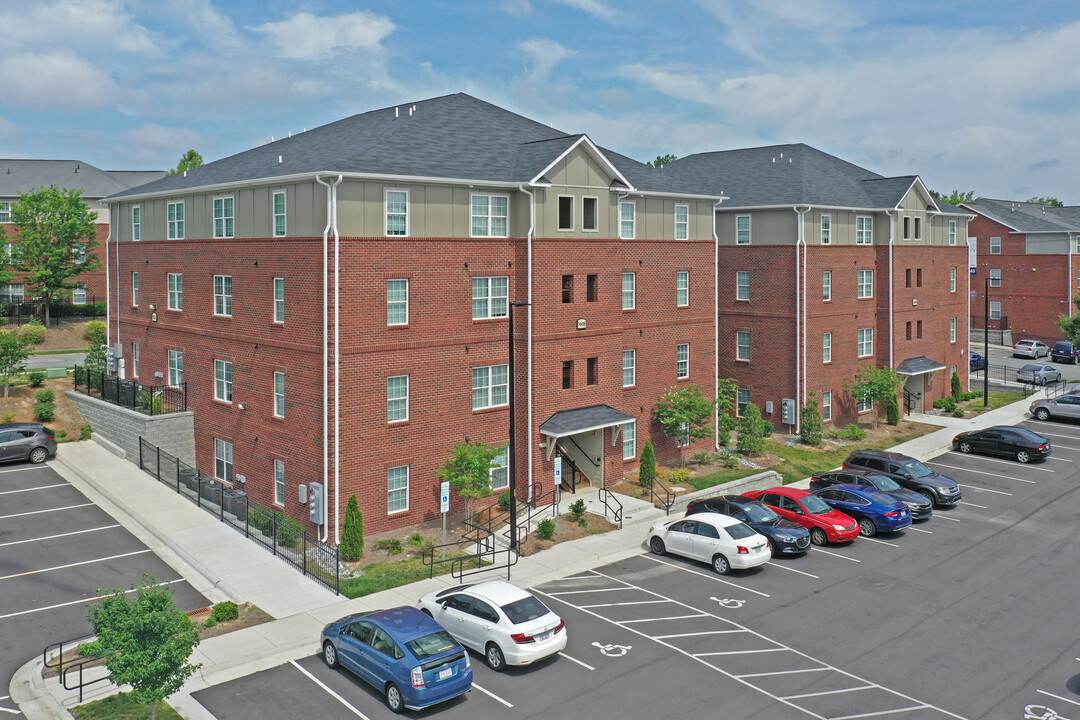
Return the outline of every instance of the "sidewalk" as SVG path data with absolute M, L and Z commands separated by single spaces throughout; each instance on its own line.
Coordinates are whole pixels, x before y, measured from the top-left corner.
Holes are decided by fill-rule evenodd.
M 413 603 L 426 592 L 458 583 L 449 577 L 431 579 L 351 600 L 332 594 L 259 546 L 126 461 L 121 460 L 93 442 L 62 444 L 52 467 L 163 558 L 211 601 L 253 602 L 277 620 L 202 641 L 190 661 L 203 666 L 169 702 L 187 719 L 211 720 L 211 716 L 189 695 L 193 692 L 317 653 L 318 635 L 324 625 L 349 613 Z M 546 551 L 520 558 L 511 571 L 512 582 L 527 588 L 642 553 L 647 523 L 664 517 L 664 513 L 636 499 L 621 497 L 624 504 L 624 529 L 559 544 Z M 945 427 L 893 448 L 922 460 L 947 451 L 956 432 L 998 424 L 1011 424 L 1025 417 L 1030 398 L 968 420 L 942 416 L 918 415 L 907 419 Z M 65 708 L 75 705 L 75 693 L 62 690 L 57 680 L 42 681 L 40 656 L 23 665 L 11 682 L 10 694 L 28 720 L 72 718 Z M 115 692 L 110 685 L 90 687 L 89 700 Z M 576 497 L 565 494 L 561 506 L 573 501 Z

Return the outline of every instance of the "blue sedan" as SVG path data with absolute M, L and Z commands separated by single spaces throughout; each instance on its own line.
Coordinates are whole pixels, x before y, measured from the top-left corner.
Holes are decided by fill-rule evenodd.
M 911 526 L 912 520 L 911 512 L 906 504 L 874 489 L 852 484 L 837 484 L 814 493 L 831 507 L 855 518 L 859 525 L 861 536 L 870 537 L 880 532 L 895 532 Z
M 349 615 L 325 626 L 321 634 L 322 657 L 327 666 L 334 668 L 343 666 L 384 694 L 389 710 L 399 714 L 405 709 L 418 710 L 457 697 L 472 688 L 472 670 L 468 653 L 452 636 L 430 617 L 416 608 L 404 606 L 392 609 Z
M 988 362 L 986 358 L 978 352 L 972 351 L 969 355 L 969 370 L 973 372 L 986 369 Z

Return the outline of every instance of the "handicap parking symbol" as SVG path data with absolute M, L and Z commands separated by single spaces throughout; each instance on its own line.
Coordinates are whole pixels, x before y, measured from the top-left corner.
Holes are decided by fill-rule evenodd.
M 746 601 L 740 599 L 718 598 L 710 596 L 710 599 L 718 603 L 722 607 L 731 609 L 735 609 L 743 607 Z
M 1069 720 L 1060 715 L 1054 710 L 1042 705 L 1028 705 L 1025 707 L 1024 720 Z
M 593 642 L 592 645 L 600 649 L 602 654 L 609 657 L 618 657 L 626 655 L 633 646 L 614 644 L 602 644 L 597 642 Z

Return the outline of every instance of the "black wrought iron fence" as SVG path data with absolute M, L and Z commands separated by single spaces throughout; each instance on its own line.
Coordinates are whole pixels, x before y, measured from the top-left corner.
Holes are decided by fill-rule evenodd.
M 114 375 L 110 375 L 100 367 L 75 365 L 73 385 L 75 390 L 85 394 L 99 397 L 108 402 L 151 416 L 187 411 L 187 382 L 175 387 L 159 383 L 152 385 L 143 384 L 135 380 L 122 379 Z
M 1024 365 L 1019 363 L 1014 365 L 1001 365 L 989 364 L 983 369 L 969 372 L 971 390 L 977 390 L 982 389 L 984 378 L 988 380 L 989 387 L 995 391 L 1014 392 L 1021 392 L 1027 395 L 1041 392 L 1050 397 L 1063 393 L 1069 383 L 1065 380 L 1051 376 L 1029 375 L 1019 375 L 1020 370 Z
M 280 512 L 251 501 L 246 492 L 234 488 L 202 473 L 140 437 L 139 465 L 142 469 L 207 511 L 217 515 L 219 519 L 287 561 L 300 571 L 336 593 L 340 593 L 340 567 L 337 547 L 320 542 L 317 537 L 307 532 L 300 523 Z

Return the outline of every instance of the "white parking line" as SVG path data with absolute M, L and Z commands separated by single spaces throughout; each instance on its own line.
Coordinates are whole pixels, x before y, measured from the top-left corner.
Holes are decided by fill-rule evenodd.
M 789 652 L 790 650 L 785 647 L 777 647 L 775 648 L 769 648 L 746 650 L 724 651 L 697 653 L 690 653 L 694 657 L 726 656 L 775 652 Z
M 0 516 L 0 520 L 15 518 L 48 513 L 92 506 L 94 503 L 85 503 L 81 504 L 73 505 L 35 511 L 31 511 Z
M 583 608 L 614 607 L 655 604 L 662 604 L 670 601 L 662 600 L 648 600 L 644 601 L 637 601 L 617 603 L 609 603 L 585 605 L 579 606 Z
M 649 559 L 676 569 L 695 574 L 725 584 L 730 585 L 744 591 L 756 594 L 766 598 L 771 597 L 769 594 L 746 587 L 737 584 L 723 579 L 717 576 L 711 576 L 701 572 L 687 568 L 681 567 L 672 563 L 667 562 L 651 556 L 646 555 L 645 557 Z
M 861 561 L 857 559 L 848 557 L 816 547 L 812 547 L 811 549 L 817 552 L 843 559 L 853 562 L 860 563 Z
M 946 520 L 954 522 L 961 522 L 961 520 L 957 518 L 954 518 L 943 514 L 935 516 L 943 520 Z
M 987 492 L 1009 496 L 1013 496 L 1013 493 L 1009 493 L 1009 492 L 975 486 L 967 484 L 963 484 L 957 483 L 960 487 L 983 492 Z
M 596 589 L 563 591 L 551 592 L 550 594 L 559 596 L 564 595 L 583 594 L 600 592 L 619 591 L 624 591 L 625 593 L 626 588 L 594 588 Z
M 149 549 L 144 549 L 127 553 L 106 557 L 99 558 L 58 566 L 36 570 L 31 570 L 5 576 L 0 576 L 0 580 L 4 580 L 19 577 L 43 573 L 52 571 L 101 562 L 147 553 L 152 551 Z
M 513 704 L 495 694 L 479 685 L 473 682 L 472 687 L 478 690 L 501 703 L 508 708 L 514 708 Z
M 560 651 L 557 654 L 562 657 L 583 667 L 589 670 L 596 670 L 593 666 L 587 664 L 580 660 L 579 660 Z
M 290 659 L 290 663 L 303 674 L 320 687 L 326 692 L 354 714 L 364 720 L 370 720 L 370 719 L 336 692 L 321 681 L 304 668 L 294 661 Z
M 730 630 L 721 630 L 707 631 L 661 635 L 653 636 L 657 639 L 663 639 L 689 637 L 694 637 L 710 635 L 745 633 L 745 630 L 735 629 Z
M 1036 689 L 1036 692 L 1050 697 L 1070 703 L 1076 705 L 1080 706 L 1080 702 L 1044 691 L 1040 689 Z
M 983 509 L 989 509 L 985 506 L 984 506 L 964 501 L 959 501 L 958 504 Z
M 30 470 L 34 470 L 39 469 L 39 466 L 31 466 L 29 467 L 16 468 L 12 469 L 0 470 L 0 474 L 7 473 L 21 472 Z
M 863 537 L 860 539 L 881 544 L 884 544 L 895 548 L 899 548 L 900 546 L 896 544 L 874 538 L 867 537 Z
M 923 529 L 921 528 L 911 527 L 908 529 L 915 531 L 927 534 L 933 534 L 933 532 L 928 530 Z
M 1057 437 L 1069 439 L 1076 439 L 1076 437 L 1074 436 L 1055 433 L 1045 432 L 1040 432 L 1039 434 L 1044 436 L 1051 437 Z M 1055 425 L 1052 423 L 1044 423 L 1050 425 Z M 1054 447 L 1059 447 L 1055 445 Z
M 70 484 L 68 483 L 58 483 L 55 484 L 30 488 L 16 490 L 12 490 L 0 492 L 0 495 L 4 495 L 20 493 L 67 486 Z
M 753 678 L 762 677 L 783 675 L 800 674 L 805 673 L 831 671 L 833 668 L 827 666 L 825 667 L 791 670 L 763 672 L 735 675 L 735 679 Z
M 84 604 L 109 597 L 108 594 L 99 596 L 61 603 L 53 605 L 0 615 L 0 619 L 4 619 L 39 612 L 55 609 L 62 607 L 80 604 Z M 186 581 L 183 578 L 155 584 L 154 587 L 160 587 Z M 125 594 L 135 592 L 135 589 L 124 591 Z
M 1053 473 L 1057 471 L 1044 468 L 1031 466 L 1031 464 L 1022 464 L 1015 461 L 1004 460 L 1000 459 L 987 457 L 979 454 L 979 459 L 985 461 L 1009 465 L 1013 467 L 1020 466 L 1034 470 Z M 950 453 L 958 455 L 962 457 L 971 457 L 971 455 L 957 452 L 958 451 L 949 451 Z M 942 465 L 942 463 L 937 463 L 931 460 L 930 464 L 937 464 Z
M 930 708 L 934 706 L 923 704 L 908 707 L 876 712 L 870 712 L 830 718 L 830 720 L 855 720 L 859 718 L 863 718 L 886 715 L 890 715 L 894 713 L 907 712 Z M 932 709 L 940 710 L 940 708 L 934 708 Z
M 708 614 L 700 613 L 695 615 L 684 615 L 653 618 L 632 619 L 621 621 L 621 624 L 656 622 L 706 617 Z
M 15 715 L 21 714 L 21 711 L 17 709 L 13 709 L 4 707 L 0 707 L 0 712 L 4 712 L 9 713 Z
M 785 566 L 787 565 L 778 564 L 772 561 L 768 561 L 766 564 L 806 576 L 815 579 L 820 579 L 819 576 L 806 572 L 792 568 Z
M 8 542 L 4 543 L 0 543 L 0 547 L 4 547 L 46 540 L 72 536 L 76 535 L 121 527 L 120 524 L 114 524 L 112 525 L 104 526 L 48 536 Z
M 800 694 L 783 697 L 788 700 L 822 696 L 827 695 L 840 694 L 870 689 L 874 689 L 874 685 L 865 685 L 861 686 L 843 689 Z

